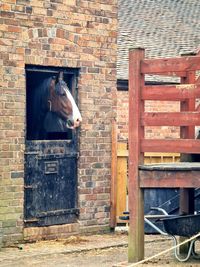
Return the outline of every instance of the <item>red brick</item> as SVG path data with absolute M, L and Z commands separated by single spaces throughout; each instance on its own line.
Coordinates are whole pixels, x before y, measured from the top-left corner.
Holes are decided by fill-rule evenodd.
M 2 4 L 1 5 L 1 10 L 4 11 L 10 11 L 11 9 L 11 5 L 9 4 L 4 4 L 6 3 Z

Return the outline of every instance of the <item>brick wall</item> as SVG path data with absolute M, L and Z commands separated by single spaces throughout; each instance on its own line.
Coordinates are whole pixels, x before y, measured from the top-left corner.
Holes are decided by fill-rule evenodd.
M 80 226 L 104 225 L 109 223 L 111 157 L 111 121 L 114 114 L 112 109 L 116 96 L 116 58 L 117 0 L 87 0 L 50 0 L 46 1 L 36 0 L 2 0 L 0 6 L 0 120 L 0 220 L 2 224 L 4 235 L 3 240 L 7 243 L 15 241 L 20 241 L 23 237 L 23 191 L 25 135 L 25 64 L 34 64 L 38 65 L 80 68 L 79 87 L 79 105 L 83 118 L 83 122 L 80 133 L 80 153 L 78 178 L 79 184 Z
M 128 91 L 118 91 L 117 94 L 117 115 L 118 135 L 118 140 L 128 140 Z M 153 138 L 151 137 L 158 138 L 178 138 L 179 136 L 179 128 L 177 127 L 146 127 L 146 129 L 145 134 L 147 138 Z M 146 104 L 145 109 L 150 112 L 163 112 L 171 110 L 170 111 L 172 112 L 179 111 L 179 104 L 178 102 L 174 102 L 162 101 L 162 103 L 158 101 L 147 101 Z
M 129 102 L 128 95 L 128 91 L 126 90 L 122 91 L 117 91 L 117 130 L 118 140 L 128 140 L 128 112 L 129 114 L 128 107 L 128 100 Z

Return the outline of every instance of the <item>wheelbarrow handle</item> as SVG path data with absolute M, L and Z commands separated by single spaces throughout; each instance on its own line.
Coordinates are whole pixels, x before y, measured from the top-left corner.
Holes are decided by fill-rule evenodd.
M 169 215 L 168 214 L 163 208 L 155 207 L 151 207 L 150 209 L 152 210 L 156 210 L 161 212 L 165 215 Z
M 161 234 L 167 236 L 169 235 L 167 233 L 163 231 L 148 219 L 147 219 L 145 216 L 144 221 L 155 230 Z

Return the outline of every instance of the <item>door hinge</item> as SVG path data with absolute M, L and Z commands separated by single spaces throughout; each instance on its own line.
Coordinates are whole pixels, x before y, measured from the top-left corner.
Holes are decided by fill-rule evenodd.
M 36 218 L 32 218 L 30 219 L 25 219 L 24 221 L 25 223 L 29 223 L 38 222 L 40 220 Z
M 35 185 L 24 185 L 24 189 L 36 189 L 38 187 Z

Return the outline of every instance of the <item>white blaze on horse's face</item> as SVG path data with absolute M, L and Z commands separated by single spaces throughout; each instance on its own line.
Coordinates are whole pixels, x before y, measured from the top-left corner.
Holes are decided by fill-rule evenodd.
M 82 118 L 79 110 L 75 102 L 73 97 L 70 92 L 66 87 L 65 90 L 67 96 L 71 103 L 72 107 L 72 115 L 68 118 L 67 123 L 67 127 L 73 129 L 79 127 L 82 121 Z

